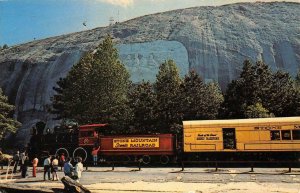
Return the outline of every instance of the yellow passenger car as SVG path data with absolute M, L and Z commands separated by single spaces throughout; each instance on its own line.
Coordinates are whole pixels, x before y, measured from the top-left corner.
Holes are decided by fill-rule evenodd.
M 192 121 L 183 121 L 183 146 L 184 152 L 300 152 L 300 117 L 285 117 L 283 118 L 268 118 L 246 119 L 224 120 L 214 120 Z

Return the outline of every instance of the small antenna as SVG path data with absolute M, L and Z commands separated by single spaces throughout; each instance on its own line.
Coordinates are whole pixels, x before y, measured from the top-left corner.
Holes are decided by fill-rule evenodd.
M 120 13 L 119 15 L 119 9 L 118 11 L 117 20 L 118 24 L 120 21 L 120 16 L 119 18 Z

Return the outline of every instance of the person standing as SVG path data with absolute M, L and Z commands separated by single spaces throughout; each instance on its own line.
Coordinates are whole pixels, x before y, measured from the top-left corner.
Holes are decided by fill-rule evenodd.
M 78 162 L 75 167 L 74 176 L 74 178 L 78 183 L 80 179 L 81 178 L 83 169 L 82 158 L 80 157 L 77 158 Z
M 52 179 L 53 181 L 55 180 L 59 180 L 57 173 L 59 164 L 58 157 L 57 155 L 56 158 L 55 156 L 51 163 L 52 168 L 51 166 L 52 172 L 51 170 L 52 175 Z
M 22 158 L 23 161 L 21 169 L 21 174 L 22 178 L 26 178 L 27 174 L 28 167 L 29 163 L 29 159 L 27 154 L 25 154 Z
M 96 166 L 98 161 L 98 152 L 100 149 L 100 145 L 98 148 L 94 147 L 92 151 L 93 161 L 93 165 Z
M 64 164 L 64 172 L 65 176 L 73 177 L 71 176 L 73 176 L 73 172 L 74 168 L 72 164 L 71 163 L 71 158 L 67 158 L 67 160 Z
M 44 182 L 46 179 L 46 172 L 48 175 L 48 180 L 50 180 L 50 169 L 51 165 L 50 167 L 51 162 L 50 157 L 49 155 L 44 161 L 43 165 L 44 167 Z
M 33 168 L 32 173 L 33 177 L 36 177 L 36 171 L 39 159 L 38 161 L 38 159 L 36 155 L 35 154 L 33 161 L 32 162 Z
M 65 157 L 64 153 L 62 153 L 59 159 L 59 164 L 61 168 L 61 172 L 62 171 L 62 167 L 64 167 L 64 164 L 66 160 L 65 161 Z
M 21 162 L 20 167 L 20 171 L 22 171 L 22 168 L 24 164 L 26 157 L 26 151 L 25 151 L 21 153 L 20 156 L 20 160 Z
M 14 156 L 13 155 L 14 166 L 13 173 L 16 173 L 17 172 L 17 168 L 19 164 L 20 156 L 19 152 L 18 150 Z

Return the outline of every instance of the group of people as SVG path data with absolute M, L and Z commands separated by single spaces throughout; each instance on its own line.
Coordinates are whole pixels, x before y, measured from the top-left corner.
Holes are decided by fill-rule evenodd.
M 44 180 L 46 180 L 46 175 L 48 176 L 48 180 L 59 180 L 59 177 L 57 173 L 58 171 L 59 166 L 64 168 L 64 172 L 65 176 L 68 176 L 73 179 L 79 182 L 83 169 L 82 158 L 80 157 L 76 158 L 75 162 L 77 162 L 74 168 L 71 162 L 71 158 L 65 158 L 64 154 L 61 154 L 61 156 L 50 156 L 50 155 L 45 158 L 43 163 L 44 171 Z M 20 167 L 19 171 L 21 172 L 21 175 L 24 179 L 27 175 L 27 171 L 30 164 L 28 155 L 25 151 L 21 154 L 18 150 L 15 155 L 13 157 L 14 164 L 13 173 L 16 173 L 18 165 L 20 165 Z M 38 163 L 39 163 L 37 156 L 34 156 L 34 158 L 31 163 L 32 163 L 32 177 L 36 177 Z M 50 173 L 52 174 L 52 178 L 50 177 Z
M 58 156 L 49 156 L 44 160 L 43 164 L 44 168 L 44 180 L 46 180 L 46 174 L 48 174 L 48 180 L 59 180 L 59 178 L 57 174 L 59 163 L 58 158 L 59 160 Z M 52 178 L 50 178 L 50 171 L 52 175 Z
M 59 180 L 58 174 L 57 173 L 59 165 L 63 166 L 65 176 L 68 176 L 73 179 L 79 182 L 80 178 L 81 178 L 81 174 L 83 170 L 82 158 L 80 157 L 78 157 L 75 161 L 77 162 L 74 168 L 72 164 L 71 163 L 71 158 L 67 158 L 67 160 L 66 161 L 64 155 L 61 155 L 60 160 L 59 157 L 52 157 L 50 156 L 45 159 L 43 164 L 44 168 L 44 180 L 46 180 L 46 174 L 48 174 L 48 180 Z M 52 178 L 50 178 L 50 171 L 52 174 Z
M 20 170 L 21 174 L 21 175 L 24 179 L 27 175 L 28 166 L 31 164 L 29 162 L 29 158 L 27 152 L 25 151 L 21 153 L 18 150 L 17 152 L 13 157 L 14 164 L 13 173 L 16 173 L 17 172 L 17 168 L 19 164 L 20 166 L 19 172 Z

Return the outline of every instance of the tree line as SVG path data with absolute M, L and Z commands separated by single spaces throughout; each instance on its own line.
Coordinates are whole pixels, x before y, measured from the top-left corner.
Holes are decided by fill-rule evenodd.
M 112 39 L 109 35 L 94 51 L 88 52 L 72 68 L 65 78 L 61 78 L 53 89 L 57 92 L 51 99 L 52 103 L 50 112 L 56 115 L 56 119 L 68 120 L 73 119 L 80 124 L 97 123 L 109 123 L 113 129 L 104 132 L 111 133 L 143 133 L 179 133 L 182 129 L 182 120 L 226 119 L 245 118 L 300 116 L 300 71 L 294 79 L 286 72 L 280 70 L 273 72 L 268 65 L 260 61 L 253 63 L 248 60 L 244 61 L 242 71 L 238 78 L 229 83 L 226 91 L 222 92 L 219 86 L 216 82 L 205 83 L 201 77 L 193 69 L 181 79 L 176 63 L 170 59 L 161 64 L 155 82 L 143 81 L 139 83 L 132 83 L 126 67 L 120 62 L 117 49 L 113 45 Z M 15 132 L 21 124 L 12 118 L 14 106 L 9 104 L 7 99 L 0 88 L 0 142 L 7 132 Z
M 112 39 L 109 35 L 93 52 L 89 52 L 74 66 L 66 77 L 60 79 L 54 89 L 58 93 L 52 97 L 53 107 L 51 112 L 57 115 L 57 119 L 75 119 L 79 124 L 96 123 L 107 123 L 112 126 L 112 130 L 106 132 L 111 133 L 180 133 L 182 120 L 222 119 L 268 117 L 295 116 L 300 114 L 300 73 L 294 79 L 286 72 L 280 71 L 272 72 L 268 65 L 260 61 L 253 64 L 248 59 L 244 62 L 242 71 L 239 77 L 230 83 L 224 94 L 216 82 L 205 83 L 195 71 L 190 71 L 183 79 L 179 75 L 179 71 L 176 64 L 173 60 L 168 60 L 161 64 L 155 82 L 143 81 L 139 83 L 132 83 L 126 67 L 120 62 L 117 49 L 113 45 Z
M 53 104 L 52 113 L 56 114 L 58 119 L 75 119 L 79 124 L 96 123 L 107 123 L 111 125 L 113 129 L 108 133 L 179 133 L 182 119 L 217 119 L 218 111 L 223 101 L 223 96 L 219 87 L 216 83 L 205 84 L 201 78 L 196 72 L 192 71 L 182 79 L 179 75 L 179 71 L 175 62 L 170 59 L 161 64 L 155 82 L 143 81 L 139 83 L 131 83 L 129 74 L 124 65 L 120 62 L 118 52 L 114 47 L 111 37 L 109 36 L 97 47 L 96 51 L 87 53 L 70 71 L 68 75 L 57 82 L 57 87 L 54 88 L 57 94 L 53 96 L 52 100 Z

